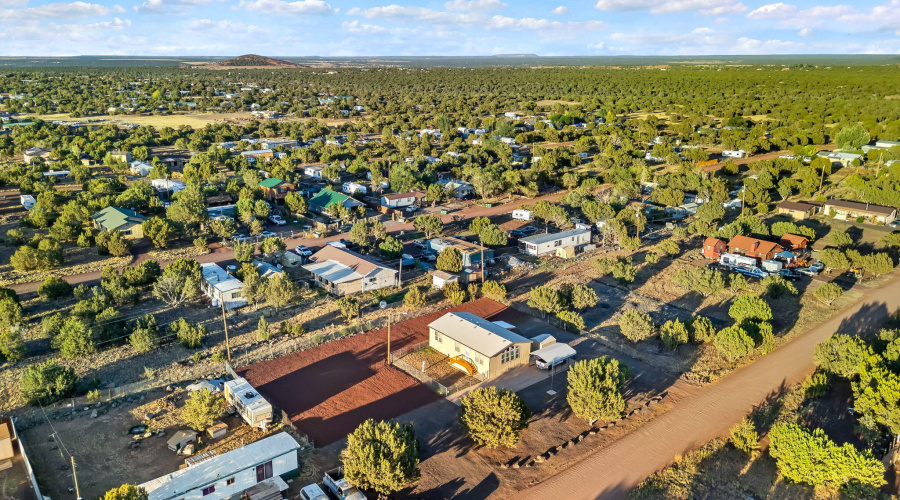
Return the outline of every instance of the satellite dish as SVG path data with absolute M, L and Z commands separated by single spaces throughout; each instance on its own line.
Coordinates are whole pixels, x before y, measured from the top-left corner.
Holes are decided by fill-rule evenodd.
M 380 301 L 379 306 L 381 309 L 385 309 L 387 306 L 387 305 L 386 301 L 382 301 L 384 300 Z

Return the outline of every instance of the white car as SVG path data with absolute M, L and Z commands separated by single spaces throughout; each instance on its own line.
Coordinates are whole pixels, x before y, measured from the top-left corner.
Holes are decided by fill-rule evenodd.
M 418 207 L 413 205 L 414 206 L 409 206 L 405 208 L 405 212 L 409 213 L 413 213 L 417 211 L 418 209 Z
M 298 254 L 302 256 L 307 257 L 311 256 L 314 253 L 309 248 L 303 245 L 299 245 L 295 250 Z
M 235 233 L 231 238 L 232 241 L 244 242 L 253 240 L 252 239 L 252 238 L 242 233 Z
M 273 215 L 269 217 L 268 218 L 269 222 L 278 226 L 282 226 L 286 224 L 286 221 L 279 215 Z
M 278 235 L 275 233 L 271 231 L 263 231 L 260 235 L 261 238 L 277 237 Z

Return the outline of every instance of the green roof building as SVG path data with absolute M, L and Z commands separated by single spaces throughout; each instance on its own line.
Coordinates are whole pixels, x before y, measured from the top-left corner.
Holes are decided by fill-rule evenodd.
M 309 204 L 310 210 L 320 213 L 327 213 L 327 207 L 334 203 L 338 203 L 350 209 L 360 206 L 363 204 L 345 194 L 328 189 L 323 189 L 309 200 Z
M 138 239 L 143 238 L 141 223 L 148 219 L 132 210 L 113 207 L 108 207 L 92 215 L 95 228 L 101 231 L 118 231 L 124 234 L 126 239 Z

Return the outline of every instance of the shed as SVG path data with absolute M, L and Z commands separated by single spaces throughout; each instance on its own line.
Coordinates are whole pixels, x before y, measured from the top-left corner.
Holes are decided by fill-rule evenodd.
M 574 246 L 565 246 L 567 247 L 556 248 L 556 257 L 561 258 L 567 259 L 575 257 L 576 251 Z
M 196 441 L 198 433 L 193 430 L 188 429 L 186 430 L 181 430 L 175 433 L 167 442 L 168 447 L 169 449 L 178 453 L 188 445 L 188 444 Z
M 722 253 L 726 251 L 727 246 L 724 241 L 716 238 L 709 237 L 704 241 L 702 255 L 707 258 L 712 259 L 718 259 Z
M 538 350 L 531 353 L 531 356 L 537 366 L 542 369 L 548 369 L 560 364 L 573 357 L 577 354 L 574 348 L 564 343 L 555 343 L 547 347 Z
M 228 425 L 222 422 L 218 422 L 206 430 L 206 431 L 210 438 L 215 439 L 223 436 L 227 433 L 228 429 Z
M 793 251 L 802 250 L 806 249 L 808 245 L 809 241 L 806 237 L 786 233 L 780 237 L 779 243 L 785 248 Z
M 439 270 L 432 272 L 433 286 L 438 289 L 443 289 L 443 287 L 451 282 L 459 282 L 459 276 L 455 274 Z
M 0 422 L 0 471 L 5 470 L 12 467 L 12 459 L 15 455 L 15 449 L 13 443 L 14 435 L 11 428 L 12 424 L 11 419 L 5 418 Z
M 554 344 L 558 341 L 550 334 L 541 334 L 531 338 L 532 350 L 536 351 Z

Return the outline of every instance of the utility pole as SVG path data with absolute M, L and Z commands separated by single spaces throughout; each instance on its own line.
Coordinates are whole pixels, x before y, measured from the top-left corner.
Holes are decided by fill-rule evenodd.
M 232 362 L 230 347 L 226 315 L 225 304 L 224 300 L 221 301 L 222 307 L 222 314 L 226 344 L 227 358 L 230 364 L 231 360 Z
M 77 479 L 76 468 L 74 457 L 73 456 L 69 458 L 71 458 L 71 462 L 73 474 L 74 484 L 75 487 L 77 500 L 82 500 L 82 498 L 80 494 L 80 491 Z
M 392 363 L 391 356 L 391 350 L 390 346 L 391 342 L 391 331 L 392 317 L 392 313 L 389 313 L 388 318 L 387 341 L 387 364 L 389 367 Z

